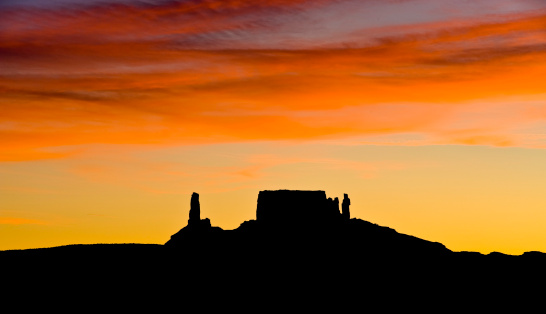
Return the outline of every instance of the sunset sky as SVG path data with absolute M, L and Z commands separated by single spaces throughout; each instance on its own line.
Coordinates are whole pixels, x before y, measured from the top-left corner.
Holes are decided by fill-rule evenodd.
M 254 219 L 259 190 L 284 189 L 325 190 L 329 198 L 350 194 L 352 216 L 446 245 L 450 250 L 520 254 L 526 251 L 546 251 L 546 1 L 542 0 L 184 0 L 1 0 L 0 9 L 0 250 L 44 247 L 80 243 L 163 243 L 187 223 L 191 192 L 200 193 L 202 217 L 225 229 L 234 229 L 244 220 Z

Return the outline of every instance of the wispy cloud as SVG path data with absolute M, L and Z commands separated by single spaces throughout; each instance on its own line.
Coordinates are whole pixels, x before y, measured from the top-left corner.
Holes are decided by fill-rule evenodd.
M 23 218 L 17 217 L 0 217 L 0 225 L 44 225 L 47 223 L 45 222 L 40 220 Z
M 165 145 L 291 139 L 343 138 L 414 133 L 433 139 L 430 143 L 534 146 L 513 130 L 525 124 L 536 124 L 544 119 L 544 115 L 525 115 L 529 108 L 542 108 L 545 104 L 543 78 L 546 73 L 546 12 L 544 6 L 525 1 L 518 6 L 508 0 L 494 8 L 479 0 L 476 5 L 492 11 L 478 14 L 465 5 L 450 4 L 454 10 L 443 11 L 429 0 L 369 2 L 359 4 L 384 15 L 398 5 L 412 5 L 437 13 L 387 24 L 362 24 L 351 17 L 342 26 L 326 9 L 349 13 L 359 8 L 355 1 L 279 1 L 171 1 L 149 2 L 102 1 L 70 5 L 62 1 L 49 7 L 32 6 L 8 6 L 0 12 L 0 104 L 2 108 L 0 135 L 4 146 L 0 160 L 7 161 L 65 157 L 69 155 L 43 152 L 48 147 L 101 143 L 158 144 Z M 462 119 L 477 108 L 500 117 L 490 105 L 498 109 L 510 102 L 517 114 L 492 119 L 488 116 L 474 116 L 472 125 L 465 127 Z M 329 28 L 326 37 L 297 40 L 313 33 L 311 24 Z M 296 36 L 287 36 L 288 26 Z M 487 129 L 478 127 L 479 123 L 488 125 Z

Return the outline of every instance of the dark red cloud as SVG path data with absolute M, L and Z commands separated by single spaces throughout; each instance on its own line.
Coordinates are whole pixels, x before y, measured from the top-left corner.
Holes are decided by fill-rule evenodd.
M 502 118 L 499 134 L 491 134 L 495 124 L 487 122 L 486 134 L 475 128 L 479 121 L 461 131 L 460 120 L 445 128 L 437 126 L 457 115 L 460 103 L 491 98 L 545 93 L 542 78 L 546 73 L 545 27 L 546 15 L 536 13 L 507 17 L 504 22 L 477 21 L 458 24 L 453 21 L 411 26 L 408 32 L 385 36 L 378 29 L 375 41 L 353 46 L 334 45 L 301 49 L 229 49 L 218 47 L 203 49 L 203 43 L 213 41 L 217 36 L 229 39 L 229 32 L 245 29 L 275 30 L 266 18 L 262 24 L 255 21 L 276 11 L 291 12 L 312 4 L 304 1 L 276 1 L 261 3 L 250 1 L 174 1 L 153 5 L 106 4 L 60 10 L 7 10 L 1 12 L 0 57 L 0 104 L 3 110 L 0 119 L 0 133 L 4 146 L 3 160 L 25 160 L 59 156 L 42 150 L 47 147 L 101 143 L 170 144 L 227 142 L 257 140 L 295 139 L 417 132 L 446 137 L 446 143 L 518 143 L 505 139 L 511 137 L 508 125 L 538 118 Z M 362 34 L 354 33 L 347 37 L 348 42 L 357 42 Z

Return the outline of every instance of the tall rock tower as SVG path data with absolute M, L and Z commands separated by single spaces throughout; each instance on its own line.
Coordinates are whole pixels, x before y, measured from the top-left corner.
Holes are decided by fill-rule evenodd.
M 344 194 L 344 198 L 342 202 L 342 216 L 344 220 L 349 220 L 350 218 L 350 209 L 349 209 L 351 202 L 350 204 L 350 199 L 348 198 L 348 194 Z
M 199 194 L 194 192 L 191 197 L 190 207 L 188 225 L 196 225 L 200 223 L 200 211 Z

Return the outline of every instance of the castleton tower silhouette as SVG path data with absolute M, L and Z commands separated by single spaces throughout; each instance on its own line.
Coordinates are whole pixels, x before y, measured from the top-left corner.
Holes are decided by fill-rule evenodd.
M 195 225 L 200 223 L 200 211 L 199 194 L 194 192 L 191 197 L 190 207 L 188 225 Z

